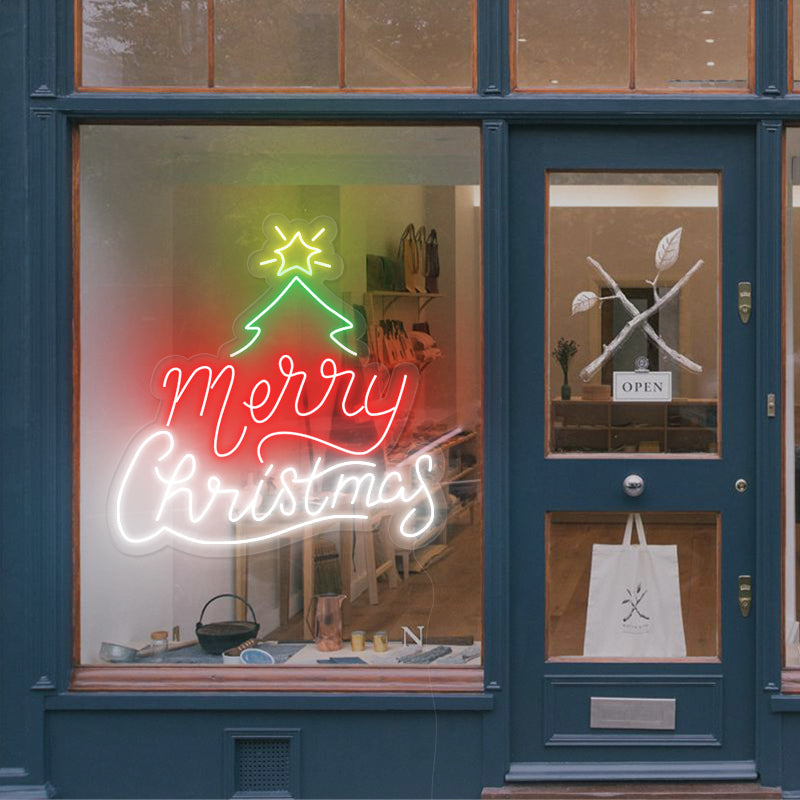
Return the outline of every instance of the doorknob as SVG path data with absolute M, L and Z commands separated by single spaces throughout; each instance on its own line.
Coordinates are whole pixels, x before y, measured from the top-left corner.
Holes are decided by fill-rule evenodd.
M 623 481 L 623 489 L 626 494 L 631 497 L 638 497 L 644 492 L 644 481 L 642 477 L 635 474 L 630 474 Z

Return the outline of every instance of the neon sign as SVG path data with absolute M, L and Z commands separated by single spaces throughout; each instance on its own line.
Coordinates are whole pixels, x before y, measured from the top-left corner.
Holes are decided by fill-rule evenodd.
M 114 479 L 108 513 L 121 545 L 138 553 L 173 543 L 214 552 L 247 545 L 269 546 L 292 534 L 312 535 L 343 523 L 371 528 L 387 520 L 396 543 L 408 547 L 430 538 L 443 520 L 439 481 L 443 468 L 434 442 L 391 467 L 390 451 L 406 424 L 419 383 L 419 371 L 414 363 L 397 364 L 391 371 L 369 360 L 359 336 L 365 321 L 323 284 L 340 276 L 343 262 L 332 246 L 338 229 L 332 218 L 320 217 L 310 223 L 273 214 L 264 221 L 265 245 L 248 259 L 251 274 L 266 279 L 270 287 L 234 324 L 236 339 L 221 348 L 218 355 L 168 356 L 155 367 L 151 387 L 160 404 L 156 419 L 130 443 Z

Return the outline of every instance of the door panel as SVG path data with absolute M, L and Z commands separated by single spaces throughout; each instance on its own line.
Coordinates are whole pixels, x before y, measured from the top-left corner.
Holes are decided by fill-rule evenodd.
M 743 130 L 551 129 L 517 128 L 510 132 L 511 332 L 512 385 L 511 670 L 512 712 L 510 780 L 554 775 L 552 762 L 562 763 L 564 776 L 585 773 L 586 762 L 613 762 L 605 777 L 630 776 L 622 764 L 664 762 L 671 777 L 704 775 L 701 764 L 715 763 L 709 774 L 743 777 L 753 767 L 754 615 L 741 616 L 737 596 L 737 576 L 754 574 L 754 492 L 734 488 L 740 477 L 754 485 L 754 323 L 742 323 L 737 312 L 738 282 L 754 280 L 754 191 L 753 134 Z M 642 646 L 628 643 L 587 649 L 587 620 L 604 602 L 609 628 L 620 623 L 629 639 L 658 630 L 654 618 L 670 614 L 684 646 L 641 656 Z M 614 372 L 644 376 L 669 372 L 672 397 L 612 398 Z M 648 534 L 646 554 L 637 549 L 635 529 L 627 552 L 637 565 L 620 567 L 624 530 L 638 513 Z M 636 332 L 583 382 L 579 373 L 603 354 L 630 319 Z M 570 391 L 562 397 L 563 368 L 556 357 L 559 339 L 579 345 L 567 368 Z M 655 702 L 596 705 L 596 709 L 621 708 L 595 720 L 592 700 L 636 698 Z M 623 480 L 633 473 L 644 479 L 644 493 L 632 498 L 623 491 Z M 680 227 L 683 239 L 671 265 L 666 238 Z M 658 557 L 671 565 L 657 567 L 653 586 L 640 578 Z M 670 299 L 644 320 L 635 319 L 680 283 Z M 606 281 L 587 257 L 599 262 L 614 282 Z M 601 570 L 604 553 L 610 553 L 612 572 Z M 629 299 L 606 300 L 617 287 Z M 669 351 L 702 368 L 693 372 Z M 680 282 L 701 258 L 704 263 L 693 276 Z M 634 363 L 639 349 L 649 364 Z M 624 577 L 641 576 L 628 586 Z

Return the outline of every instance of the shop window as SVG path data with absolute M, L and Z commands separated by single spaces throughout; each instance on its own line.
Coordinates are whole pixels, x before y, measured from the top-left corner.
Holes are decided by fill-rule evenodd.
M 790 91 L 800 91 L 800 0 L 792 0 L 788 3 L 789 25 L 789 81 Z
M 420 1 L 407 3 L 343 0 L 133 0 L 122 4 L 113 0 L 81 0 L 80 49 L 76 83 L 84 88 L 131 87 L 328 89 L 408 88 L 471 91 L 475 56 L 475 0 Z
M 549 175 L 548 206 L 548 289 L 549 307 L 548 450 L 551 455 L 621 454 L 630 455 L 688 454 L 715 458 L 719 451 L 719 350 L 718 346 L 719 240 L 719 190 L 717 173 L 588 173 L 556 172 Z
M 712 90 L 747 91 L 752 85 L 752 0 L 609 0 L 589 4 L 579 0 L 514 0 L 516 24 L 513 53 L 513 85 L 520 90 L 558 91 L 569 89 L 671 91 Z
M 269 665 L 269 681 L 285 667 L 351 664 L 379 667 L 480 667 L 482 631 L 482 433 L 480 181 L 479 131 L 470 127 L 135 126 L 87 125 L 80 128 L 78 183 L 80 381 L 77 450 L 80 466 L 78 651 L 83 665 L 237 665 Z
M 800 397 L 798 390 L 800 383 L 800 279 L 797 274 L 800 267 L 800 129 L 788 128 L 786 133 L 787 199 L 786 241 L 785 246 L 786 262 L 785 275 L 785 325 L 786 359 L 784 371 L 785 399 L 785 476 L 785 579 L 784 583 L 785 601 L 785 663 L 791 667 L 800 667 L 800 643 L 798 635 L 798 620 L 800 616 L 800 563 L 798 559 L 797 534 L 800 524 L 798 481 L 800 477 Z

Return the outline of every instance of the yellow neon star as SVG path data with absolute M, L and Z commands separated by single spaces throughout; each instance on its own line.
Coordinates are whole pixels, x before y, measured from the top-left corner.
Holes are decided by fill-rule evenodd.
M 299 230 L 285 245 L 274 250 L 275 255 L 279 257 L 280 263 L 277 274 L 281 276 L 293 270 L 298 270 L 312 277 L 312 264 L 330 269 L 331 264 L 317 260 L 312 260 L 316 255 L 320 254 L 322 250 L 306 243 L 303 239 Z M 277 258 L 259 262 L 262 265 L 278 262 Z M 281 230 L 276 226 L 276 230 L 285 242 L 286 238 Z M 313 242 L 322 232 L 322 230 L 312 238 Z

